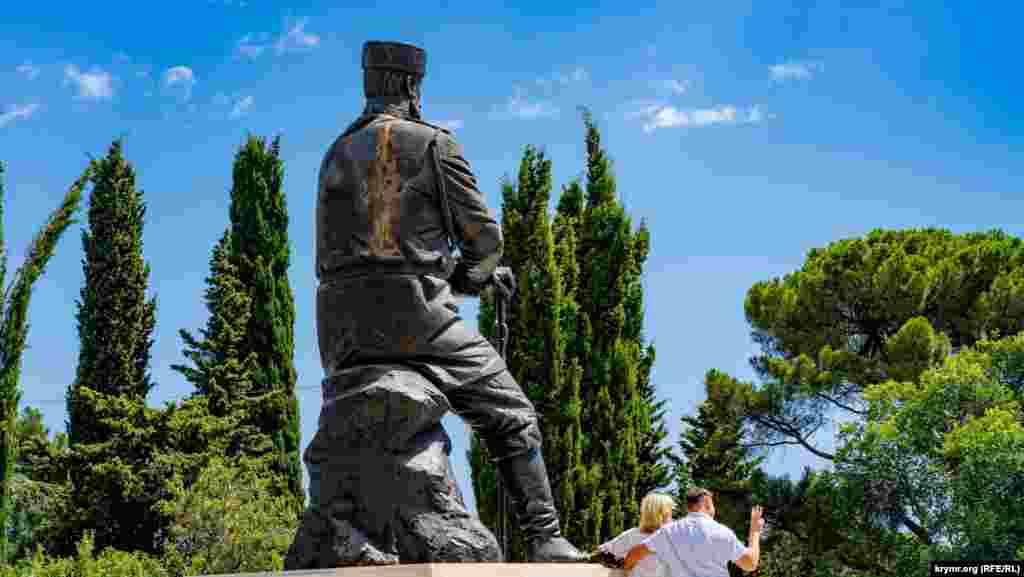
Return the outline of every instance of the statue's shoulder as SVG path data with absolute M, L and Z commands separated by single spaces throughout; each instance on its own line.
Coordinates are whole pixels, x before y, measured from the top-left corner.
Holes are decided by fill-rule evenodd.
M 454 136 L 451 131 L 446 128 L 426 121 L 421 119 L 409 118 L 407 120 L 414 123 L 427 127 L 433 130 L 439 131 L 451 138 Z

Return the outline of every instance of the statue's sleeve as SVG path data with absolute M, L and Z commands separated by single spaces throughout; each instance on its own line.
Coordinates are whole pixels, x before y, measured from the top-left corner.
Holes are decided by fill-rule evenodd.
M 440 141 L 440 162 L 453 223 L 455 239 L 461 251 L 462 262 L 469 282 L 484 284 L 496 269 L 502 255 L 503 241 L 500 227 L 486 205 L 482 193 L 478 190 L 476 178 L 464 156 L 462 147 L 447 133 Z

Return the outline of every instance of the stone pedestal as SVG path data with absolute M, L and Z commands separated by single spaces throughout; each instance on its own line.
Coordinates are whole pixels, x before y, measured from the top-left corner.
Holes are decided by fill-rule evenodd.
M 596 564 L 537 564 L 519 563 L 515 564 L 493 563 L 451 563 L 447 564 L 418 564 L 381 567 L 352 567 L 305 571 L 289 571 L 278 573 L 258 573 L 223 575 L 218 577 L 625 577 L 622 570 L 609 568 Z
M 417 371 L 398 365 L 375 365 L 353 369 L 325 380 L 323 404 L 318 431 L 305 454 L 306 462 L 320 464 L 320 512 L 307 511 L 284 564 L 287 569 L 306 569 L 366 565 L 389 565 L 398 563 L 491 562 L 501 561 L 498 543 L 492 533 L 466 510 L 450 466 L 451 442 L 440 421 L 451 408 L 445 396 Z

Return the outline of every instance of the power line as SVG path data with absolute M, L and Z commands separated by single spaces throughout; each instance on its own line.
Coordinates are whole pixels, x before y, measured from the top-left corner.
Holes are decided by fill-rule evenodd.
M 44 404 L 65 403 L 67 398 L 53 398 L 51 399 L 21 399 L 19 402 L 27 404 Z M 295 387 L 296 392 L 320 391 L 321 389 L 320 385 L 313 385 L 309 386 Z M 173 400 L 172 398 L 167 400 Z

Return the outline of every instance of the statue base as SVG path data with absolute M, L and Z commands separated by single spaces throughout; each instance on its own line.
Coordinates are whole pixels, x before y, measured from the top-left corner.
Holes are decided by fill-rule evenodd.
M 368 566 L 328 569 L 222 575 L 218 577 L 624 577 L 624 572 L 620 569 L 613 569 L 596 564 L 538 563 L 450 563 L 428 564 L 409 564 L 373 567 Z
M 336 567 L 452 563 L 482 563 L 502 561 L 496 537 L 466 509 L 453 474 L 450 461 L 451 442 L 440 421 L 451 408 L 445 396 L 419 372 L 400 365 L 367 365 L 344 371 L 323 381 L 324 395 L 318 430 L 306 451 L 305 462 L 318 465 L 320 473 L 319 508 L 306 510 L 285 560 L 285 570 L 311 570 Z

